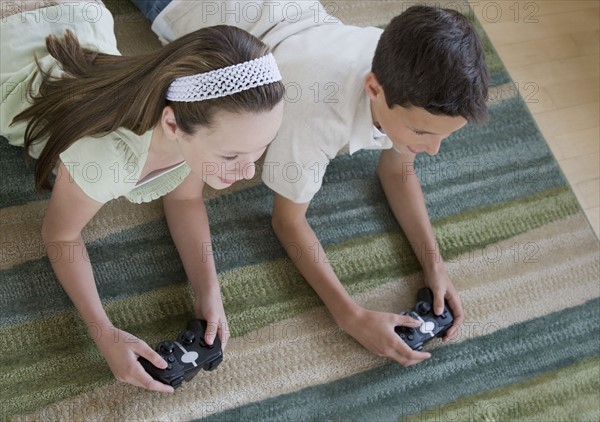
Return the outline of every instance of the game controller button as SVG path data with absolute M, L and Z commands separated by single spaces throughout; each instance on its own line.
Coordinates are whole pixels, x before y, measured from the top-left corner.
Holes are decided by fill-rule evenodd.
M 159 346 L 159 352 L 160 352 L 167 355 L 172 353 L 173 351 L 175 346 L 174 345 L 171 341 L 163 341 Z
M 403 339 L 407 337 L 406 336 L 404 333 L 400 333 L 400 337 Z
M 435 323 L 431 321 L 426 321 L 421 325 L 420 330 L 422 333 L 426 333 L 431 334 L 435 328 Z
M 166 369 L 169 370 L 173 369 L 173 365 L 169 363 Z
M 168 356 L 167 361 L 168 362 L 174 363 L 173 362 L 175 361 L 175 357 L 171 355 L 172 356 Z
M 182 355 L 180 360 L 184 363 L 193 363 L 195 367 L 196 365 L 195 363 L 199 356 L 197 352 L 193 351 L 188 351 Z
M 183 343 L 187 344 L 191 344 L 193 343 L 195 339 L 195 335 L 193 331 L 188 330 L 183 333 L 182 338 Z
M 423 350 L 423 345 L 420 345 L 420 346 L 414 349 L 414 350 L 419 351 Z
M 431 310 L 431 306 L 429 303 L 425 302 L 421 302 L 417 304 L 416 308 L 417 312 L 421 315 L 425 315 L 428 314 Z
M 408 335 L 408 340 L 411 341 L 415 338 L 414 337 L 413 335 Z

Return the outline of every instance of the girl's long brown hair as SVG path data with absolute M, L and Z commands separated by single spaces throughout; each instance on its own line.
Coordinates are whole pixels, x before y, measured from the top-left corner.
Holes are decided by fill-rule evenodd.
M 256 113 L 270 110 L 283 99 L 284 89 L 282 82 L 272 83 L 224 97 L 198 102 L 171 102 L 165 99 L 168 86 L 175 78 L 209 71 L 261 57 L 268 53 L 268 47 L 255 37 L 238 28 L 221 25 L 196 31 L 174 41 L 154 53 L 140 56 L 117 56 L 95 52 L 82 47 L 73 33 L 68 30 L 62 39 L 52 36 L 46 37 L 46 46 L 49 52 L 59 63 L 63 71 L 60 78 L 51 76 L 51 70 L 38 69 L 42 76 L 38 94 L 31 98 L 32 105 L 14 118 L 13 122 L 28 121 L 24 139 L 26 156 L 31 144 L 48 139 L 35 165 L 36 189 L 40 191 L 53 189 L 48 179 L 62 152 L 79 139 L 86 136 L 101 136 L 122 127 L 141 135 L 157 125 L 166 104 L 173 108 L 178 128 L 191 135 L 201 126 L 211 126 L 215 112 L 219 110 Z

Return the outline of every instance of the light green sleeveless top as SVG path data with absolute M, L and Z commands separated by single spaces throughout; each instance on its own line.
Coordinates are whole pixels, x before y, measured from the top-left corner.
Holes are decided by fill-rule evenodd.
M 1 89 L 0 118 L 0 135 L 8 139 L 9 143 L 16 146 L 23 146 L 26 121 L 11 125 L 13 118 L 28 107 L 27 90 L 31 82 L 31 94 L 37 94 L 40 78 L 36 76 L 35 53 L 42 68 L 46 70 L 52 68 L 52 75 L 60 75 L 61 71 L 55 59 L 50 56 L 45 46 L 45 38 L 52 34 L 62 36 L 68 28 L 76 34 L 82 46 L 108 54 L 119 55 L 113 29 L 114 23 L 112 16 L 107 9 L 95 3 L 77 3 L 73 2 L 10 16 L 0 22 L 0 85 Z M 124 128 L 119 129 L 103 137 L 86 137 L 78 140 L 59 156 L 78 185 L 90 198 L 103 203 L 122 196 L 135 203 L 149 202 L 162 196 L 176 188 L 190 172 L 189 167 L 185 164 L 136 187 L 147 157 L 153 131 L 139 136 Z M 35 158 L 39 156 L 46 142 L 41 142 L 30 148 L 29 154 Z

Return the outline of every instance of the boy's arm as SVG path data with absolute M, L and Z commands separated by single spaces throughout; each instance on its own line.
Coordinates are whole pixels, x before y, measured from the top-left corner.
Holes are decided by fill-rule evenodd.
M 283 246 L 293 244 L 301 251 L 293 257 L 296 267 L 323 301 L 340 327 L 351 335 L 371 352 L 380 356 L 387 356 L 406 366 L 412 365 L 430 357 L 429 353 L 412 351 L 395 332 L 393 328 L 400 325 L 417 327 L 421 324 L 412 318 L 395 314 L 371 311 L 360 307 L 346 291 L 328 262 L 321 244 L 306 219 L 305 215 L 309 204 L 297 204 L 278 194 L 275 195 L 273 210 L 273 230 Z
M 382 151 L 378 165 L 377 172 L 389 204 L 396 218 L 407 237 L 424 271 L 426 285 L 432 289 L 434 296 L 434 312 L 438 315 L 442 313 L 445 299 L 454 313 L 454 324 L 445 336 L 445 340 L 453 338 L 464 319 L 463 311 L 460 299 L 447 273 L 444 262 L 436 242 L 434 233 L 429 218 L 420 182 L 414 170 L 414 154 L 397 152 L 391 149 Z
M 202 194 L 204 183 L 200 177 L 190 174 L 176 189 L 163 197 L 163 206 L 169 230 L 179 254 L 194 294 L 194 305 L 196 316 L 207 320 L 209 326 L 217 329 L 207 329 L 205 339 L 211 345 L 217 333 L 224 349 L 229 335 L 212 249 L 212 245 L 208 217 Z

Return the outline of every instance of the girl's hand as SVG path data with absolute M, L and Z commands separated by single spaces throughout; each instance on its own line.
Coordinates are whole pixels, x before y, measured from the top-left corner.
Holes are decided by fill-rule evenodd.
M 222 349 L 225 349 L 229 336 L 229 331 L 220 291 L 215 289 L 211 291 L 204 291 L 196 296 L 194 307 L 196 318 L 207 320 L 207 329 L 205 335 L 205 342 L 210 345 L 213 344 L 215 336 L 218 335 L 222 345 Z
M 372 353 L 379 356 L 385 356 L 395 360 L 405 367 L 413 365 L 431 357 L 431 353 L 426 352 L 413 351 L 399 336 L 395 331 L 396 326 L 412 327 L 416 328 L 420 326 L 420 322 L 408 316 L 390 313 L 378 312 L 359 307 L 350 315 L 348 315 L 342 323 L 341 328 L 353 337 L 368 350 Z
M 441 315 L 444 307 L 444 299 L 447 303 L 451 310 L 454 318 L 453 324 L 443 337 L 444 342 L 455 339 L 458 334 L 460 327 L 464 320 L 464 313 L 460 298 L 445 268 L 441 268 L 434 272 L 425 274 L 425 285 L 432 290 L 434 300 L 433 307 L 434 314 Z
M 107 362 L 117 380 L 147 389 L 161 392 L 174 393 L 173 387 L 162 383 L 152 378 L 144 369 L 138 361 L 138 357 L 143 357 L 160 369 L 165 369 L 167 365 L 165 360 L 145 342 L 126 332 L 111 326 L 110 329 L 103 333 L 96 339 L 96 343 Z

